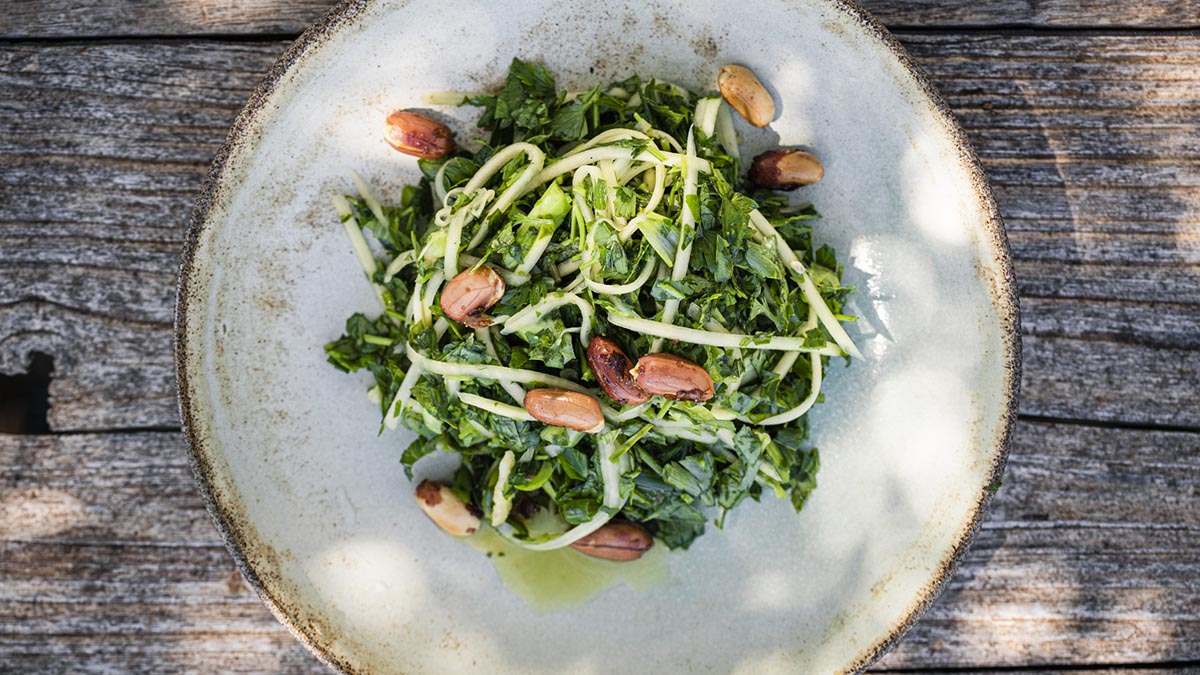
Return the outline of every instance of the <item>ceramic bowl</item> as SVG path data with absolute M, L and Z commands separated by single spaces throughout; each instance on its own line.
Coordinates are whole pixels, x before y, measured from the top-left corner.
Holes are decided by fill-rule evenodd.
M 318 658 L 347 673 L 434 672 L 841 672 L 858 670 L 879 657 L 937 596 L 979 525 L 1003 465 L 1016 407 L 1019 344 L 1011 264 L 1003 230 L 981 169 L 951 115 L 896 41 L 858 7 L 842 1 L 592 0 L 586 7 L 545 0 L 446 3 L 378 0 L 344 4 L 303 35 L 278 63 L 238 117 L 198 203 L 182 263 L 176 332 L 181 409 L 201 490 L 241 570 L 268 606 Z M 711 528 L 690 550 L 665 556 L 668 580 L 643 590 L 619 585 L 574 608 L 541 614 L 502 585 L 486 556 L 441 534 L 419 513 L 398 459 L 406 432 L 378 433 L 378 408 L 365 399 L 366 379 L 341 374 L 325 363 L 322 345 L 340 334 L 346 316 L 375 302 L 328 201 L 332 193 L 351 190 L 349 171 L 358 171 L 387 199 L 418 176 L 415 161 L 391 150 L 383 140 L 382 120 L 392 108 L 427 108 L 468 138 L 478 110 L 428 106 L 422 96 L 435 91 L 479 91 L 499 84 L 513 56 L 546 63 L 564 87 L 584 87 L 637 73 L 676 81 L 694 90 L 713 91 L 718 67 L 733 62 L 751 66 L 772 89 L 780 114 L 765 131 L 739 126 L 749 155 L 780 143 L 813 148 L 825 162 L 826 177 L 803 194 L 823 212 L 816 239 L 836 247 L 857 293 L 848 310 L 861 318 L 849 328 L 866 358 L 828 369 L 824 403 L 811 413 L 812 439 L 823 455 L 818 488 L 801 515 L 774 498 L 738 509 L 721 532 Z

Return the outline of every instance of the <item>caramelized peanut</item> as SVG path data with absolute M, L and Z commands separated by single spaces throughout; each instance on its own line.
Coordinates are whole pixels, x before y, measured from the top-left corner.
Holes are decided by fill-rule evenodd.
M 749 181 L 758 187 L 789 191 L 805 185 L 816 183 L 823 177 L 824 171 L 822 164 L 815 156 L 805 151 L 793 149 L 794 150 L 775 150 L 758 155 L 754 160 L 748 173 Z
M 591 339 L 586 350 L 586 358 L 604 392 L 615 401 L 624 405 L 637 405 L 649 400 L 650 396 L 635 383 L 631 374 L 633 363 L 614 341 L 602 336 L 596 336 Z

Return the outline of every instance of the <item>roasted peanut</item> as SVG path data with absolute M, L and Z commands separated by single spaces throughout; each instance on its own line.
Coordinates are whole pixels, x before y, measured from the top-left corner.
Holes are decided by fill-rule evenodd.
M 751 124 L 757 127 L 763 127 L 770 123 L 776 113 L 775 103 L 769 93 L 752 71 L 740 65 L 727 65 L 720 70 L 718 78 L 718 87 L 723 97 L 729 105 Z
M 587 433 L 598 433 L 604 429 L 605 422 L 599 401 L 591 396 L 578 392 L 549 388 L 532 389 L 524 396 L 524 407 L 534 418 L 548 425 L 559 426 Z
M 815 183 L 823 178 L 824 170 L 822 164 L 815 156 L 805 151 L 793 149 L 794 150 L 774 150 L 759 155 L 754 159 L 748 174 L 750 182 L 758 187 L 789 191 L 798 187 Z
M 446 125 L 417 113 L 399 110 L 392 113 L 387 117 L 385 139 L 395 149 L 406 154 L 428 159 L 443 157 L 455 149 L 455 144 L 452 133 Z
M 445 315 L 453 320 L 473 328 L 481 328 L 491 325 L 492 319 L 484 314 L 502 298 L 505 292 L 505 283 L 498 273 L 490 267 L 484 265 L 475 270 L 465 270 L 454 277 L 441 292 L 440 305 Z
M 416 499 L 421 509 L 431 520 L 447 533 L 457 537 L 464 537 L 474 533 L 479 529 L 480 519 L 478 511 L 464 502 L 448 487 L 432 481 L 424 480 L 417 486 Z
M 633 363 L 614 341 L 602 336 L 596 336 L 591 339 L 586 350 L 586 358 L 604 392 L 615 401 L 624 405 L 637 405 L 649 400 L 650 396 L 635 383 L 631 374 Z
M 714 383 L 705 369 L 689 360 L 670 354 L 658 353 L 643 356 L 638 361 L 632 372 L 635 381 L 644 391 L 653 395 L 660 395 L 668 399 L 701 402 L 711 399 L 714 394 Z
M 653 545 L 653 539 L 644 527 L 634 523 L 620 522 L 606 524 L 591 534 L 573 543 L 571 547 L 580 552 L 592 557 L 615 561 L 631 561 L 642 557 Z

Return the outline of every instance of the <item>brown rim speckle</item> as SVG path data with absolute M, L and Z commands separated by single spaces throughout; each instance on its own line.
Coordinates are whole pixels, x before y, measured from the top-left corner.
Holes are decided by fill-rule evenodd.
M 251 95 L 231 126 L 224 142 L 215 156 L 193 208 L 181 258 L 177 289 L 174 334 L 174 354 L 180 416 L 188 446 L 190 463 L 208 510 L 226 547 L 234 558 L 239 571 L 276 619 L 322 663 L 343 673 L 352 674 L 356 672 L 348 663 L 329 652 L 325 645 L 318 644 L 305 629 L 313 630 L 316 621 L 302 618 L 298 608 L 289 606 L 266 586 L 249 558 L 256 557 L 278 557 L 277 553 L 259 540 L 244 516 L 235 510 L 236 500 L 222 493 L 213 477 L 212 460 L 205 453 L 207 440 L 197 422 L 190 394 L 186 339 L 191 282 L 195 273 L 195 255 L 210 212 L 221 189 L 220 182 L 230 156 L 239 148 L 253 140 L 252 124 L 282 79 L 311 52 L 325 43 L 336 28 L 353 20 L 365 7 L 369 0 L 344 0 L 321 19 L 308 28 L 283 54 Z
M 274 616 L 321 662 L 349 675 L 359 672 L 308 633 L 318 632 L 315 620 L 303 616 L 303 612 L 268 589 L 249 559 L 279 555 L 258 539 L 252 527 L 236 509 L 236 500 L 223 494 L 214 478 L 212 459 L 206 454 L 207 440 L 198 424 L 190 394 L 186 344 L 189 299 L 195 274 L 195 255 L 210 212 L 221 189 L 220 183 L 230 155 L 254 140 L 253 124 L 279 83 L 313 51 L 330 39 L 338 28 L 353 21 L 371 0 L 345 0 L 305 31 L 281 57 L 247 101 L 215 157 L 193 209 L 181 259 L 175 317 L 174 344 L 180 415 L 189 449 L 191 465 L 208 510 L 237 567 Z M 851 18 L 892 53 L 932 103 L 945 130 L 954 139 L 962 162 L 969 172 L 976 196 L 988 215 L 983 232 L 989 237 L 1001 273 L 999 279 L 986 279 L 1003 328 L 1007 382 L 1005 413 L 999 424 L 995 455 L 988 476 L 988 484 L 996 484 L 1004 471 L 1016 419 L 1020 377 L 1019 309 L 1011 254 L 995 200 L 980 163 L 952 112 L 900 43 L 885 28 L 852 0 L 826 0 L 831 6 Z M 982 488 L 965 530 L 940 564 L 934 580 L 918 596 L 894 628 L 848 663 L 841 672 L 858 672 L 876 662 L 907 632 L 945 588 L 955 572 L 989 508 L 993 494 Z
M 841 672 L 861 672 L 877 661 L 903 637 L 946 588 L 985 518 L 994 496 L 985 486 L 999 484 L 1010 450 L 1012 433 L 1017 419 L 1021 366 L 1020 358 L 1021 346 L 1019 307 L 1014 270 L 1008 240 L 994 196 L 982 166 L 965 133 L 946 103 L 898 40 L 869 13 L 852 0 L 827 0 L 856 21 L 869 33 L 884 43 L 932 103 L 945 129 L 954 140 L 961 160 L 968 170 L 977 197 L 988 214 L 983 233 L 990 238 L 1001 274 L 1001 284 L 988 284 L 1003 330 L 1007 384 L 1005 412 L 998 425 L 997 452 L 968 525 L 948 554 L 940 563 L 935 577 L 911 604 L 904 617 L 892 630 L 854 658 Z

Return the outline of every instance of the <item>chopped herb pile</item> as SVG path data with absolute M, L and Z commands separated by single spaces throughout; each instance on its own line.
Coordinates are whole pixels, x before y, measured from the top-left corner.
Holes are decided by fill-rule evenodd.
M 325 346 L 329 362 L 345 372 L 371 371 L 385 431 L 402 424 L 419 436 L 399 456 L 411 476 L 414 463 L 433 452 L 453 452 L 462 458 L 450 488 L 503 535 L 532 549 L 567 546 L 614 518 L 637 522 L 669 548 L 687 548 L 712 520 L 719 528 L 732 508 L 766 493 L 788 500 L 798 511 L 815 488 L 820 457 L 807 443 L 806 411 L 819 400 L 823 368 L 831 357 L 858 354 L 839 322 L 847 294 L 833 249 L 813 246 L 814 208 L 792 208 L 778 193 L 744 191 L 730 110 L 718 97 L 701 97 L 670 83 L 633 78 L 583 91 L 563 92 L 545 67 L 514 60 L 503 90 L 464 101 L 483 108 L 479 150 L 420 162 L 424 178 L 384 205 L 358 180 L 358 196 L 335 197 L 335 205 L 382 307 L 349 317 L 343 337 Z M 607 336 L 633 359 L 661 351 L 698 363 L 712 377 L 715 395 L 704 403 L 655 397 L 639 405 L 622 406 L 604 394 L 584 354 L 591 336 Z M 457 274 L 487 264 L 504 279 L 504 296 L 486 310 L 492 323 L 475 329 L 444 316 L 440 294 Z M 536 421 L 523 408 L 523 396 L 537 386 L 583 392 L 599 400 L 606 423 L 594 435 Z

